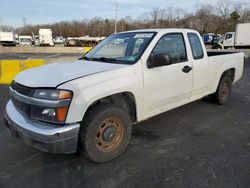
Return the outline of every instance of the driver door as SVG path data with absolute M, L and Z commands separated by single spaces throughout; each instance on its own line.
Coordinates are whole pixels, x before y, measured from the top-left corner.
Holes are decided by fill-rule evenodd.
M 188 60 L 185 44 L 185 41 L 182 33 L 173 33 L 164 35 L 158 42 L 151 53 L 149 57 L 148 61 L 150 61 L 150 56 L 158 54 L 163 54 L 168 55 L 171 63 L 171 65 L 164 65 L 157 67 L 153 68 L 149 68 L 146 66 L 144 66 L 144 105 L 145 115 L 149 117 L 189 102 L 190 93 L 192 88 L 192 80 L 193 76 L 192 63 L 193 62 Z M 190 71 L 186 71 L 187 67 L 189 67 Z

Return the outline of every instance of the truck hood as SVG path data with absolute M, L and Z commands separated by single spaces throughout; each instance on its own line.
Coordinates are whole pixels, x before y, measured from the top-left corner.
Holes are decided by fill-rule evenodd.
M 74 62 L 68 62 L 51 64 L 31 69 L 24 71 L 20 73 L 15 77 L 15 81 L 23 85 L 30 87 L 38 88 L 39 87 L 56 87 L 59 85 L 68 81 L 94 74 L 100 73 L 106 71 L 117 69 L 128 66 L 129 65 L 116 64 L 100 62 L 88 61 L 78 60 Z

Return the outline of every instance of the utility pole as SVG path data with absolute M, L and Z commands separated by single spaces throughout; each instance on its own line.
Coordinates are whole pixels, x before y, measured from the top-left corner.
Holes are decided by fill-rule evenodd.
M 22 20 L 23 22 L 23 26 L 26 26 L 26 18 L 24 16 Z
M 4 30 L 3 29 L 3 18 L 0 18 L 0 31 Z
M 116 4 L 115 7 L 116 5 L 115 10 L 115 33 L 117 33 L 117 23 L 118 19 L 117 21 L 118 7 L 118 0 L 116 0 Z

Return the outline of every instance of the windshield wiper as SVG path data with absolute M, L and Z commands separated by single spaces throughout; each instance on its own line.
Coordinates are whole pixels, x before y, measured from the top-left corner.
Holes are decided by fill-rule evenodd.
M 98 58 L 91 58 L 91 60 L 96 61 L 110 62 L 110 61 L 114 62 L 112 61 L 116 61 L 118 60 L 114 58 L 100 57 Z
M 80 60 L 91 60 L 91 58 L 84 56 L 79 59 Z
M 109 62 L 114 62 L 118 60 L 114 58 L 100 57 L 96 58 L 92 58 L 84 56 L 85 57 L 82 57 L 78 60 L 83 60 L 94 61 Z

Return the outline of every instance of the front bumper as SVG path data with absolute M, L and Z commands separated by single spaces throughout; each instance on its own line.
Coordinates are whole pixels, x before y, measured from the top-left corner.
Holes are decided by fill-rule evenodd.
M 79 132 L 80 128 L 80 124 L 79 123 L 67 125 L 57 125 L 49 124 L 30 119 L 25 117 L 17 111 L 12 101 L 9 101 L 6 106 L 5 114 L 4 117 L 5 125 L 8 129 L 10 133 L 13 137 L 21 137 L 24 142 L 28 145 L 43 151 L 53 153 L 63 153 L 67 154 L 76 152 Z

